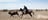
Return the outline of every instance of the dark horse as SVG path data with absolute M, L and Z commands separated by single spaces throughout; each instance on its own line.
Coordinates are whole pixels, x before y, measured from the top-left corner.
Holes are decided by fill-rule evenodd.
M 24 6 L 24 9 L 20 8 L 20 11 L 22 11 L 22 16 L 26 14 L 29 14 L 32 18 L 32 14 L 31 14 L 32 12 L 34 16 L 34 12 L 32 10 L 28 10 L 27 7 Z
M 34 12 L 31 10 L 27 10 L 29 11 L 24 11 L 22 12 L 22 16 L 28 14 L 32 17 L 32 13 L 31 15 L 32 12 L 34 16 Z
M 17 15 L 19 16 L 18 12 L 13 12 L 12 14 L 10 10 L 8 14 L 10 14 L 10 16 Z

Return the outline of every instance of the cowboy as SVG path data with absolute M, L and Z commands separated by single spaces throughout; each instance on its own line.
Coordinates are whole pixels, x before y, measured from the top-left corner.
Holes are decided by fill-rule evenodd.
M 27 13 L 28 11 L 28 10 L 26 6 L 24 6 L 24 9 Z

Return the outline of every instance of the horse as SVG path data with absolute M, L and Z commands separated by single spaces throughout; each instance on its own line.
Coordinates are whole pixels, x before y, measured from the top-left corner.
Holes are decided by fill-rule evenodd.
M 34 16 L 34 12 L 31 10 L 25 10 L 21 8 L 20 7 L 20 11 L 22 11 L 21 17 L 22 15 L 21 19 L 23 16 L 24 15 L 29 14 L 32 18 L 32 14 L 31 14 L 32 12 Z
M 18 12 L 17 11 L 15 12 L 9 11 L 8 13 L 10 16 L 11 17 L 14 15 L 18 15 L 19 16 Z
M 29 10 L 25 5 L 23 10 L 22 8 L 23 12 L 23 14 L 21 15 L 28 14 L 32 17 L 31 13 L 33 13 L 34 16 L 34 14 L 33 10 Z
M 22 12 L 22 16 L 28 14 L 32 17 L 32 13 L 31 15 L 32 12 L 34 16 L 34 12 L 31 10 L 32 11 L 28 10 L 27 12 L 25 11 Z

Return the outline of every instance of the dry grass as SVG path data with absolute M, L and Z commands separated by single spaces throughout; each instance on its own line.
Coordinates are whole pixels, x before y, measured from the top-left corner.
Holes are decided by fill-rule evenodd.
M 22 19 L 19 17 L 15 15 L 14 17 L 9 17 L 11 16 L 7 13 L 9 12 L 1 12 L 0 10 L 0 20 L 48 20 L 48 18 L 41 18 L 41 16 L 40 17 L 39 19 L 38 16 L 38 15 L 42 15 L 47 16 L 48 16 L 48 11 L 34 11 L 35 15 L 34 13 L 33 17 L 31 17 L 28 15 L 24 15 Z

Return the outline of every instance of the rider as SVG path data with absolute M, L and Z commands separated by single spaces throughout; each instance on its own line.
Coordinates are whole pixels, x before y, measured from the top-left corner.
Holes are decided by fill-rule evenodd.
M 24 6 L 24 11 L 25 9 L 27 13 L 28 11 L 28 10 L 26 6 Z
M 24 10 L 27 10 L 27 8 L 28 7 L 24 6 Z

